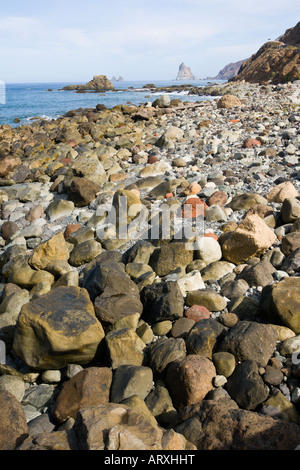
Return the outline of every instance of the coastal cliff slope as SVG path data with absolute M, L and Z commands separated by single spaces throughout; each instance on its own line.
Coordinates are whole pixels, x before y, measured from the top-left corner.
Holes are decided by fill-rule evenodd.
M 275 84 L 288 82 L 300 79 L 300 22 L 293 28 L 288 29 L 285 33 L 275 41 L 270 41 L 266 43 L 250 58 L 243 63 L 237 75 L 229 80 L 231 81 L 239 81 L 244 80 L 250 83 L 256 83 L 270 81 Z
M 220 70 L 218 74 L 214 77 L 207 77 L 207 79 L 220 80 L 228 80 L 233 77 L 237 75 L 239 71 L 241 66 L 247 59 L 245 59 L 234 63 L 230 63 Z

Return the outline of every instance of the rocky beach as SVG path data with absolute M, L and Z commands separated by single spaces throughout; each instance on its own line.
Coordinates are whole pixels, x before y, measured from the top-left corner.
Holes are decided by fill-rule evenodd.
M 215 98 L 191 104 L 165 95 L 141 106 L 121 105 L 108 109 L 101 104 L 89 109 L 72 110 L 54 121 L 38 120 L 26 126 L 0 125 L 0 255 L 1 275 L 0 326 L 1 353 L 0 370 L 0 450 L 138 450 L 163 451 L 234 450 L 299 450 L 300 444 L 300 81 L 279 84 L 235 81 L 198 90 L 201 95 Z

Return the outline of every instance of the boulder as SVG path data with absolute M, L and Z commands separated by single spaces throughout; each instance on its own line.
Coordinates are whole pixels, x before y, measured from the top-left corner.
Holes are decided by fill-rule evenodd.
M 151 256 L 149 263 L 152 268 L 158 276 L 165 276 L 180 266 L 184 267 L 191 263 L 193 259 L 193 250 L 187 249 L 186 244 L 181 242 L 173 242 L 168 244 L 161 247 L 155 249 Z
M 37 269 L 43 270 L 48 264 L 54 260 L 59 260 L 68 261 L 70 253 L 62 232 L 57 233 L 59 234 L 54 235 L 48 240 L 39 244 L 33 251 L 29 261 L 30 265 Z
M 75 207 L 83 207 L 87 206 L 95 199 L 98 192 L 100 191 L 101 187 L 100 185 L 83 177 L 76 177 L 72 179 L 68 194 L 68 199 L 74 203 Z
M 141 292 L 141 300 L 143 307 L 142 318 L 146 321 L 153 323 L 164 320 L 175 320 L 183 316 L 184 299 L 177 283 L 172 281 L 165 281 L 167 282 L 156 283 L 152 285 L 145 286 Z
M 186 305 L 190 307 L 194 305 L 198 305 L 206 307 L 210 311 L 215 312 L 224 310 L 226 307 L 226 301 L 224 297 L 217 293 L 212 289 L 200 289 L 188 292 L 186 299 Z
M 1 409 L 0 432 L 0 448 L 2 451 L 11 450 L 15 450 L 28 436 L 28 427 L 22 405 L 13 394 L 5 390 L 0 390 L 0 405 Z
M 72 201 L 67 201 L 63 199 L 56 199 L 50 203 L 45 212 L 49 220 L 53 221 L 57 219 L 67 217 L 71 215 L 74 209 L 74 205 Z
M 196 323 L 185 338 L 186 346 L 188 354 L 195 354 L 212 359 L 213 353 L 217 351 L 219 345 L 227 332 L 226 328 L 214 319 L 203 319 Z
M 276 240 L 276 236 L 274 233 L 259 216 L 254 214 L 246 217 L 240 224 L 235 231 L 229 233 L 222 244 L 222 248 L 223 256 L 226 260 L 235 264 L 240 264 L 245 262 L 252 257 L 258 257 L 274 244 Z
M 94 358 L 100 343 L 104 337 L 104 332 L 101 324 L 95 316 L 94 308 L 87 291 L 83 288 L 75 287 L 57 287 L 56 289 L 24 305 L 18 318 L 13 346 L 14 353 L 19 357 L 29 366 L 35 369 L 60 369 L 70 363 L 87 364 Z
M 105 341 L 112 369 L 116 369 L 124 365 L 128 365 L 141 366 L 144 361 L 144 350 L 146 349 L 146 345 L 132 328 L 124 328 L 112 331 L 106 334 Z
M 125 365 L 120 366 L 114 371 L 110 397 L 110 402 L 118 403 L 125 399 L 133 396 L 137 396 L 144 400 L 151 390 L 153 386 L 153 373 L 151 368 L 143 366 Z
M 190 419 L 194 416 L 202 427 L 202 433 L 197 435 L 197 441 L 191 441 L 196 444 L 198 450 L 250 450 L 293 450 L 300 444 L 299 429 L 298 425 L 260 414 L 256 412 L 238 408 L 237 404 L 232 400 L 221 400 L 217 401 L 205 400 L 189 410 L 189 413 L 185 413 L 185 420 Z
M 216 371 L 212 362 L 207 358 L 201 356 L 189 354 L 189 355 L 182 359 L 173 362 L 169 365 L 166 376 L 165 381 L 175 407 L 179 409 L 185 406 L 197 403 L 203 400 L 209 391 L 213 389 L 213 379 L 216 375 Z
M 275 350 L 278 335 L 272 326 L 260 323 L 247 321 L 239 321 L 236 325 L 232 327 L 224 338 L 219 347 L 219 351 L 229 352 L 234 355 L 237 361 L 242 361 L 251 360 L 256 362 L 260 366 L 265 367 Z
M 281 207 L 280 214 L 282 221 L 286 224 L 295 222 L 300 216 L 300 201 L 295 197 L 291 197 L 289 198 L 285 198 L 283 202 Z
M 292 182 L 288 181 L 285 181 L 277 185 L 267 194 L 266 199 L 270 202 L 282 203 L 286 198 L 294 198 L 298 196 L 298 192 Z
M 264 289 L 262 295 L 260 306 L 260 308 L 266 319 L 272 323 L 275 323 L 283 325 L 289 328 L 296 334 L 300 334 L 300 298 L 299 294 L 300 282 L 300 278 L 296 277 L 287 277 L 276 284 Z
M 112 379 L 112 371 L 106 367 L 90 367 L 79 372 L 64 384 L 62 389 L 56 399 L 55 404 L 52 410 L 52 414 L 56 420 L 62 423 L 66 421 L 70 418 L 76 419 L 76 416 L 79 409 L 87 407 L 106 404 L 109 402 L 110 390 Z
M 149 361 L 149 365 L 153 371 L 154 375 L 159 378 L 161 378 L 164 376 L 168 366 L 173 361 L 184 358 L 186 355 L 186 348 L 185 341 L 181 338 L 167 338 L 163 337 L 154 342 L 150 347 L 148 353 Z
M 227 95 L 223 95 L 217 102 L 217 108 L 221 109 L 223 108 L 228 109 L 234 107 L 241 107 L 242 105 L 241 101 L 236 96 L 229 94 L 225 94 Z
M 259 373 L 257 363 L 252 360 L 245 360 L 237 365 L 233 373 L 228 379 L 226 386 L 226 389 L 231 397 L 235 400 L 239 407 L 248 410 L 253 410 L 255 409 L 268 398 L 269 390 Z

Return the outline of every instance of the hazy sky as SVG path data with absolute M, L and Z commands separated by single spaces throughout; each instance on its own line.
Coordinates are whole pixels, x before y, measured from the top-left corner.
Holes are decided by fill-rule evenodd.
M 116 0 L 109 1 L 97 0 L 14 0 L 8 1 L 0 0 L 0 79 L 8 83 L 33 82 L 87 82 L 96 74 L 105 74 L 108 78 L 122 76 L 127 80 L 170 80 L 176 78 L 180 63 L 184 62 L 197 77 L 215 76 L 226 64 L 248 58 L 266 41 L 275 39 L 300 21 L 300 0 Z

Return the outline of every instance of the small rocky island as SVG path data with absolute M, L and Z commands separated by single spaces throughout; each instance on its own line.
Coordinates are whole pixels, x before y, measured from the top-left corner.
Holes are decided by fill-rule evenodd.
M 72 85 L 68 85 L 62 88 L 62 90 L 66 91 L 89 92 L 101 92 L 105 91 L 114 90 L 114 87 L 110 80 L 104 75 L 95 75 L 91 81 L 90 81 L 86 84 Z
M 194 76 L 192 72 L 190 67 L 188 67 L 183 63 L 179 66 L 179 71 L 176 80 L 180 80 L 178 81 L 185 80 L 197 80 L 197 77 Z

